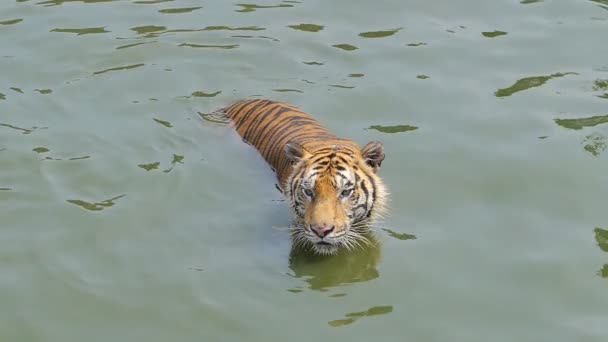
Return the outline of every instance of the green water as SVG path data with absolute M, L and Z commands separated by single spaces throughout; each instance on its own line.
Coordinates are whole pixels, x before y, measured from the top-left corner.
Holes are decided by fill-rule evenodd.
M 604 0 L 398 1 L 272 1 L 248 2 L 165 0 L 5 0 L 0 3 L 0 341 L 531 341 L 608 341 L 608 2 Z M 200 114 L 253 95 L 291 102 L 314 115 L 339 135 L 364 143 L 375 138 L 384 142 L 387 156 L 381 173 L 391 193 L 391 212 L 375 231 L 378 244 L 354 254 L 325 258 L 290 254 L 288 207 L 274 187 L 274 177 L 267 165 L 225 125 L 202 120 Z

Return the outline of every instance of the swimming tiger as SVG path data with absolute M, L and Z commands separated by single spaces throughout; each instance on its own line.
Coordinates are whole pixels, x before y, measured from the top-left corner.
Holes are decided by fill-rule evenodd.
M 243 140 L 255 147 L 276 173 L 280 190 L 290 202 L 295 218 L 295 225 L 290 229 L 294 245 L 323 255 L 334 254 L 342 248 L 350 249 L 369 242 L 363 235 L 369 231 L 368 224 L 384 212 L 388 194 L 383 183 L 377 174 L 385 157 L 383 144 L 374 140 L 361 148 L 353 141 L 338 137 L 323 127 L 319 121 L 295 107 L 285 103 L 262 99 L 240 101 L 216 111 L 231 122 Z

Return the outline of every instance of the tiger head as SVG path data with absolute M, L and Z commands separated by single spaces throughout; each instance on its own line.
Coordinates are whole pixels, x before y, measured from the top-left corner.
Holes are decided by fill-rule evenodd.
M 367 242 L 363 234 L 367 231 L 367 224 L 378 217 L 384 210 L 387 194 L 384 186 L 377 173 L 385 156 L 383 146 L 380 142 L 372 141 L 361 149 L 348 146 L 333 145 L 309 152 L 296 142 L 286 143 L 285 150 L 287 158 L 292 162 L 293 170 L 284 187 L 284 193 L 290 201 L 296 217 L 296 224 L 292 230 L 294 245 L 300 246 L 319 254 L 334 254 L 342 247 L 351 249 Z

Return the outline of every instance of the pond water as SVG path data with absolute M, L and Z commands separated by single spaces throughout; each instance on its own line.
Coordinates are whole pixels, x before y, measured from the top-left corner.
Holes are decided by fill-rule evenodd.
M 607 341 L 608 337 L 608 6 L 607 0 L 330 1 L 56 0 L 5 0 L 0 7 L 0 341 L 469 341 Z M 376 228 L 376 246 L 326 259 L 290 253 L 289 208 L 275 188 L 272 170 L 229 127 L 201 119 L 201 114 L 246 97 L 263 97 L 289 102 L 312 114 L 338 135 L 363 143 L 375 139 L 384 141 L 387 156 L 381 174 L 391 192 L 390 213 Z

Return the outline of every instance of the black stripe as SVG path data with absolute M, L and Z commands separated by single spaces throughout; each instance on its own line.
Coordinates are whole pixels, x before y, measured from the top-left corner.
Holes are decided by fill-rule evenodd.
M 248 119 L 250 115 L 256 112 L 258 108 L 266 105 L 271 101 L 265 100 L 259 100 L 260 103 L 259 103 L 255 105 L 246 113 L 236 122 L 235 123 L 235 127 L 236 125 L 237 129 Z
M 373 180 L 370 176 L 371 175 L 367 174 L 364 170 L 362 170 L 363 174 L 368 177 L 367 178 L 370 182 L 372 186 L 372 192 L 373 190 L 372 196 L 372 200 L 373 200 L 369 209 L 367 216 L 369 218 L 371 214 L 375 204 L 376 198 L 376 186 Z M 363 181 L 362 184 L 363 186 Z
M 276 108 L 272 108 L 270 109 L 263 113 L 265 114 L 259 116 L 255 118 L 255 122 L 253 122 L 249 125 L 247 129 L 243 134 L 244 137 L 248 137 L 246 138 L 253 143 L 256 147 L 257 145 L 256 140 L 259 140 L 254 138 L 257 138 L 248 136 L 252 133 L 255 133 L 257 129 L 264 121 Z M 260 110 L 269 106 L 274 105 L 277 103 L 272 103 L 262 108 L 260 108 Z
M 267 138 L 271 139 L 273 134 L 276 134 L 278 128 L 283 126 L 287 123 L 288 125 L 289 120 L 286 120 L 290 117 L 286 117 L 284 121 L 276 123 L 277 125 L 272 128 L 274 129 L 269 129 L 264 132 L 262 136 L 258 139 L 260 144 L 263 144 L 266 140 Z M 272 121 L 279 119 L 279 116 L 286 112 L 290 111 L 291 109 L 287 107 L 282 107 L 280 110 L 273 115 Z M 263 154 L 264 154 L 268 148 L 268 146 L 272 146 L 273 145 L 269 143 L 264 147 L 263 151 L 259 151 Z

